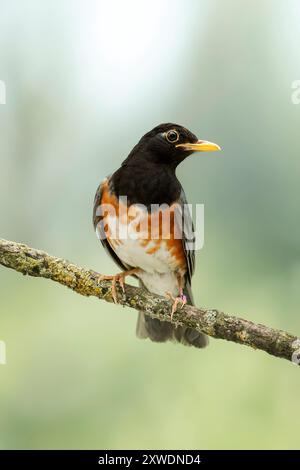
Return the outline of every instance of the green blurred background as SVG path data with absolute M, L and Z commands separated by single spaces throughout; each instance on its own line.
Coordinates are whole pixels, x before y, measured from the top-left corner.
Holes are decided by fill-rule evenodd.
M 291 103 L 292 82 L 300 77 L 300 4 L 298 0 L 161 0 L 157 1 L 47 0 L 0 0 L 0 79 L 7 83 L 7 105 L 0 105 L 0 237 L 26 243 L 107 274 L 118 271 L 93 234 L 91 215 L 94 192 L 102 178 L 116 169 L 142 134 L 160 122 L 173 121 L 187 126 L 200 137 L 220 143 L 224 152 L 191 157 L 177 171 L 191 203 L 205 203 L 205 247 L 197 255 L 197 267 L 193 285 L 197 304 L 217 308 L 259 322 L 300 334 L 299 303 L 300 299 L 299 134 L 300 107 Z M 158 345 L 135 339 L 136 312 L 77 295 L 49 281 L 24 277 L 4 268 L 0 270 L 1 339 L 7 343 L 7 365 L 0 366 L 0 448 L 183 448 L 299 448 L 299 370 L 292 364 L 234 344 L 214 339 L 204 352 L 172 344 Z

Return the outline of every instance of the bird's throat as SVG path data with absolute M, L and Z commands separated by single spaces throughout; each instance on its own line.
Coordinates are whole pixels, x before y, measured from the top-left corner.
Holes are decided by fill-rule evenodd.
M 152 204 L 172 204 L 179 198 L 181 191 L 181 186 L 175 174 L 174 170 L 153 164 L 146 163 L 143 165 L 129 165 L 123 166 L 112 175 L 110 182 L 111 189 L 117 197 L 126 196 L 129 204 L 143 204 L 148 207 Z

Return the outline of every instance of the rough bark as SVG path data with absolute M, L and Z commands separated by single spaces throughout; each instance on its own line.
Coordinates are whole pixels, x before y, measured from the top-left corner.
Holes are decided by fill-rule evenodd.
M 215 309 L 198 308 L 187 305 L 182 309 L 178 310 L 173 317 L 174 322 L 194 328 L 214 338 L 226 340 L 245 345 L 264 351 L 274 356 L 283 358 L 298 364 L 300 363 L 300 338 L 292 334 L 236 317 Z M 75 265 L 66 260 L 55 257 L 36 249 L 31 248 L 26 245 L 0 239 L 0 264 L 4 266 L 15 270 L 25 275 L 50 279 L 70 288 L 81 295 L 88 296 L 94 296 L 109 302 L 113 302 L 110 281 L 97 281 L 98 273 Z M 171 313 L 170 301 L 162 297 L 150 293 L 134 286 L 125 285 L 125 294 L 118 288 L 118 299 L 120 304 L 138 310 L 142 310 L 152 317 L 167 321 L 171 321 L 170 311 Z

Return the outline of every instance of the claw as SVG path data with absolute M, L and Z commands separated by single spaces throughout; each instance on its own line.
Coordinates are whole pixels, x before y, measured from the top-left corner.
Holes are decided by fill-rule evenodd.
M 97 279 L 98 282 L 105 280 L 111 281 L 112 283 L 111 288 L 111 292 L 114 303 L 116 304 L 118 303 L 117 296 L 116 284 L 119 280 L 118 276 L 120 275 L 100 275 Z
M 137 268 L 119 273 L 115 275 L 99 275 L 97 278 L 97 282 L 103 281 L 104 280 L 108 280 L 112 282 L 111 289 L 112 297 L 115 304 L 119 303 L 118 302 L 117 295 L 117 291 L 116 287 L 117 283 L 119 283 L 123 293 L 125 293 L 125 280 L 126 276 L 132 275 L 137 273 L 140 270 Z
M 120 276 L 119 281 L 119 283 L 122 289 L 123 293 L 125 293 L 125 276 Z
M 171 323 L 173 320 L 173 316 L 176 311 L 177 311 L 179 303 L 180 305 L 181 303 L 180 309 L 182 309 L 187 302 L 187 299 L 185 295 L 181 292 L 179 297 L 175 297 L 169 292 L 167 292 L 166 295 L 173 301 L 171 313 Z

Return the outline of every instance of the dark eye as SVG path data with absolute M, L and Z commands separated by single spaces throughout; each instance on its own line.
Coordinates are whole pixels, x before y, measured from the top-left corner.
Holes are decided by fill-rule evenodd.
M 175 130 L 169 130 L 165 135 L 167 141 L 173 143 L 177 142 L 179 139 L 179 133 Z

